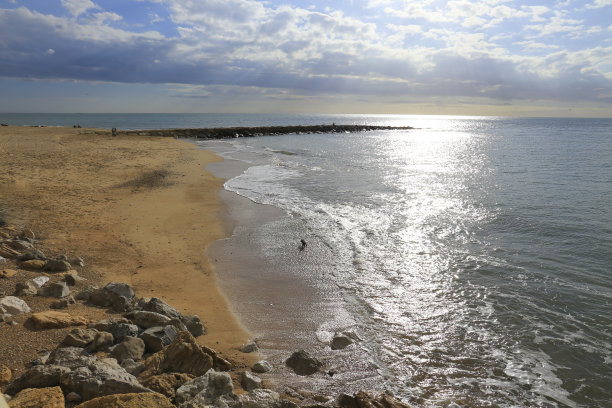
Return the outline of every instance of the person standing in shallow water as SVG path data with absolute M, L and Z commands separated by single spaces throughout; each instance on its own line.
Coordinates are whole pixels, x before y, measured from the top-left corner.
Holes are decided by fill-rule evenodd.
M 303 239 L 300 240 L 301 244 L 300 249 L 302 251 L 306 248 L 307 244 L 305 240 Z

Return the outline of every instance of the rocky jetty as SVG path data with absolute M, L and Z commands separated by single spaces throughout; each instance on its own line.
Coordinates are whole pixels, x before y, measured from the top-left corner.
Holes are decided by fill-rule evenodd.
M 407 126 L 402 127 L 384 126 L 360 125 L 348 125 L 323 124 L 319 125 L 274 126 L 260 127 L 240 127 L 218 128 L 196 128 L 174 129 L 144 130 L 134 130 L 117 132 L 117 134 L 128 135 L 151 136 L 205 139 L 221 139 L 291 134 L 335 133 L 349 133 L 382 130 L 408 130 L 414 128 Z

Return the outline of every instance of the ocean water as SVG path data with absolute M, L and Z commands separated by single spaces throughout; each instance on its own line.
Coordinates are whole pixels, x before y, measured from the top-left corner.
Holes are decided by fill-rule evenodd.
M 273 320 L 279 323 L 261 338 L 265 352 L 285 351 L 283 333 L 320 354 L 339 372 L 333 377 L 359 389 L 366 385 L 392 393 L 413 406 L 518 407 L 612 407 L 612 119 L 571 119 L 366 115 L 31 115 L 0 115 L 2 123 L 116 127 L 125 129 L 337 123 L 408 125 L 418 129 L 344 134 L 304 134 L 199 142 L 228 160 L 240 162 L 244 171 L 226 180 L 225 189 L 257 203 L 279 207 L 287 216 L 261 222 L 254 227 L 238 226 L 234 239 L 262 257 L 257 266 L 264 271 L 240 277 L 244 295 L 229 299 L 238 310 L 256 308 L 245 324 L 255 326 Z M 325 344 L 336 331 L 350 332 L 357 343 L 336 355 Z M 261 282 L 269 286 L 276 280 L 289 282 L 266 291 Z M 314 377 L 318 387 L 330 387 L 322 376 Z M 305 250 L 297 249 L 301 237 L 309 243 Z M 221 263 L 217 268 L 222 281 L 227 272 Z
M 244 161 L 249 169 L 225 182 L 225 188 L 258 203 L 273 205 L 286 211 L 289 219 L 260 226 L 248 236 L 274 269 L 298 277 L 325 302 L 332 300 L 338 313 L 322 313 L 319 322 L 312 305 L 304 305 L 306 317 L 319 325 L 314 335 L 323 343 L 336 331 L 349 331 L 357 336 L 359 352 L 372 362 L 382 388 L 416 406 L 488 406 L 599 407 L 612 406 L 612 119 L 557 119 L 366 116 L 334 117 L 334 122 L 409 125 L 420 129 L 344 134 L 300 134 L 203 143 L 226 158 Z M 296 249 L 301 237 L 309 242 L 304 252 Z M 274 337 L 265 344 L 274 349 Z

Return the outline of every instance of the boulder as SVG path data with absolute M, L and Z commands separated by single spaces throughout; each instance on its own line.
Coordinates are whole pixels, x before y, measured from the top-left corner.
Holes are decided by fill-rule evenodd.
M 143 308 L 144 310 L 161 314 L 168 317 L 172 319 L 174 318 L 182 320 L 182 314 L 176 309 L 172 307 L 162 300 L 158 298 L 152 298 Z
M 241 408 L 274 408 L 278 404 L 280 399 L 279 394 L 271 390 L 265 389 L 255 389 L 249 393 L 240 395 L 239 399 Z
M 32 283 L 36 288 L 40 288 L 47 283 L 50 279 L 49 277 L 45 276 L 40 276 L 30 280 Z
M 127 359 L 123 360 L 120 365 L 129 373 L 135 376 L 139 376 L 145 369 L 145 366 L 143 362 L 139 361 L 137 362 L 132 359 Z
M 129 285 L 122 283 L 117 283 L 113 282 L 108 284 L 103 288 L 95 290 L 91 293 L 88 299 L 89 302 L 94 305 L 104 307 L 110 307 L 114 310 L 120 312 L 127 311 L 131 309 L 134 296 L 134 293 L 132 289 Z
M 139 338 L 128 336 L 126 336 L 123 341 L 114 348 L 111 353 L 112 357 L 116 358 L 119 363 L 122 363 L 124 360 L 129 359 L 136 361 L 141 359 L 144 353 L 145 349 L 145 344 L 143 340 Z
M 171 373 L 169 374 L 164 374 L 148 377 L 141 380 L 141 384 L 154 391 L 160 393 L 173 400 L 175 399 L 176 390 L 187 382 L 193 379 L 193 376 L 187 374 L 177 373 Z
M 34 329 L 39 330 L 85 325 L 90 322 L 85 317 L 79 316 L 73 316 L 66 313 L 55 311 L 43 311 L 45 312 L 34 313 L 29 320 L 34 328 Z
M 31 260 L 40 260 L 44 261 L 46 260 L 46 256 L 45 255 L 42 251 L 38 250 L 33 250 L 24 253 L 18 256 L 17 259 L 18 261 L 23 262 Z
M 61 347 L 77 347 L 84 348 L 94 341 L 94 339 L 98 331 L 94 329 L 75 328 L 68 334 L 66 336 L 60 344 Z
M 333 338 L 330 345 L 332 350 L 338 350 L 343 349 L 352 344 L 353 340 L 349 337 L 346 335 L 340 333 L 336 333 Z
M 49 297 L 62 298 L 67 296 L 70 294 L 70 290 L 66 282 L 55 282 L 48 285 L 41 287 L 38 291 L 38 295 L 45 297 Z
M 201 321 L 198 315 L 190 315 L 183 318 L 183 322 L 188 330 L 194 337 L 198 337 L 206 333 L 206 330 Z
M 155 312 L 145 311 L 135 311 L 137 312 L 128 313 L 126 316 L 136 325 L 146 329 L 153 327 L 167 326 L 171 322 L 171 318 L 161 314 Z
M 140 336 L 140 337 L 144 342 L 146 346 L 146 351 L 154 353 L 160 351 L 164 347 L 170 344 L 177 335 L 177 331 L 175 327 L 171 325 L 161 327 L 152 327 L 144 331 Z
M 79 281 L 83 281 L 87 279 L 80 277 L 77 273 L 73 272 L 69 272 L 69 273 L 64 274 L 63 280 L 67 285 L 71 286 L 75 286 Z
M 92 293 L 93 293 L 99 289 L 97 286 L 93 285 L 89 285 L 80 291 L 75 295 L 75 299 L 78 300 L 83 300 L 88 301 Z
M 0 307 L 4 309 L 8 313 L 12 315 L 16 315 L 26 313 L 30 313 L 31 311 L 30 307 L 28 306 L 26 302 L 19 298 L 14 296 L 6 296 L 0 299 Z
M 219 356 L 216 351 L 206 346 L 201 346 L 202 351 L 212 357 L 213 361 L 213 368 L 217 371 L 228 371 L 232 369 L 232 364 L 227 360 Z
M 232 380 L 228 373 L 218 373 L 211 369 L 203 375 L 192 380 L 179 387 L 176 391 L 176 403 L 182 407 L 196 407 L 212 405 L 220 398 L 224 396 L 230 397 L 231 399 L 235 399 Z
M 10 369 L 4 365 L 0 364 L 0 386 L 3 386 L 9 383 L 12 379 L 12 373 Z
M 142 376 L 161 374 L 165 372 L 184 373 L 196 376 L 201 376 L 214 366 L 212 357 L 203 352 L 193 336 L 189 332 L 185 331 L 177 334 L 172 343 L 145 360 L 146 371 Z
M 31 260 L 24 261 L 19 264 L 20 267 L 24 269 L 35 270 L 40 270 L 44 268 L 47 262 L 43 260 L 33 259 Z
M 65 401 L 63 393 L 59 386 L 54 387 L 46 388 L 35 388 L 25 389 L 21 391 L 11 399 L 9 406 L 12 408 L 33 408 L 37 407 L 52 408 L 65 408 Z
M 243 371 L 241 375 L 241 384 L 242 388 L 246 391 L 251 391 L 255 389 L 261 388 L 262 380 L 256 376 L 252 373 L 247 371 Z
M 44 270 L 50 272 L 65 272 L 70 270 L 71 269 L 71 265 L 66 260 L 58 259 L 49 259 L 44 266 Z
M 310 356 L 303 350 L 295 352 L 286 360 L 286 365 L 292 369 L 296 374 L 301 375 L 309 375 L 313 374 L 319 370 L 323 365 L 320 361 L 315 358 Z
M 105 290 L 114 294 L 120 297 L 123 297 L 127 299 L 131 302 L 134 300 L 134 292 L 132 288 L 127 284 L 123 283 L 112 282 L 107 284 L 104 288 Z
M 124 323 L 115 323 L 109 327 L 106 331 L 110 332 L 113 335 L 115 343 L 119 343 L 123 341 L 127 336 L 135 337 L 139 337 L 140 330 L 138 326 L 134 324 Z
M 112 334 L 107 332 L 97 332 L 95 337 L 91 344 L 87 346 L 86 350 L 93 353 L 93 352 L 102 351 L 106 350 L 113 345 L 114 340 Z
M 110 395 L 96 398 L 85 402 L 76 406 L 75 408 L 175 408 L 175 406 L 169 401 L 167 397 L 157 393 L 130 393 L 124 394 Z
M 1 270 L 0 271 L 0 278 L 10 278 L 16 275 L 17 273 L 17 271 L 16 270 L 8 269 L 3 269 Z
M 67 296 L 65 297 L 55 301 L 50 304 L 50 308 L 55 309 L 65 309 L 72 305 L 76 304 L 76 302 L 73 296 Z
M 409 405 L 405 404 L 399 400 L 386 394 L 374 394 L 361 391 L 351 396 L 347 394 L 341 394 L 337 400 L 337 406 L 340 408 L 409 408 Z
M 70 372 L 71 368 L 55 365 L 37 365 L 29 368 L 19 377 L 12 382 L 7 388 L 5 392 L 8 394 L 13 395 L 26 388 L 37 388 L 52 387 L 60 385 L 60 380 L 61 376 Z
M 270 363 L 264 360 L 261 360 L 253 365 L 252 367 L 252 371 L 258 373 L 264 373 L 268 372 L 272 370 L 272 367 Z
M 152 392 L 147 388 L 142 386 L 133 375 L 129 374 L 112 359 L 94 360 L 85 366 L 79 367 L 60 377 L 60 384 L 65 392 L 76 392 L 82 397 L 84 401 L 101 396 L 115 394 L 133 393 Z
M 67 394 L 65 398 L 68 403 L 73 404 L 77 404 L 81 402 L 82 400 L 81 396 L 78 394 L 74 392 L 71 392 Z
M 252 340 L 247 343 L 243 345 L 240 349 L 241 352 L 244 353 L 251 353 L 259 350 L 259 349 L 255 341 L 253 340 Z
M 87 365 L 97 360 L 82 348 L 76 347 L 60 347 L 53 351 L 49 357 L 48 364 L 65 367 L 72 369 Z

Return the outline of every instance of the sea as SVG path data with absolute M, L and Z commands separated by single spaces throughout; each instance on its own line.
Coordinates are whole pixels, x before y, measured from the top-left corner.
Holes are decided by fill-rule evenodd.
M 21 125 L 62 125 L 129 129 L 328 124 L 411 126 L 415 129 L 343 133 L 295 134 L 194 142 L 222 156 L 225 164 L 212 165 L 210 170 L 226 179 L 223 195 L 238 213 L 247 211 L 255 221 L 242 220 L 235 225 L 233 236 L 214 245 L 215 268 L 235 310 L 247 328 L 256 334 L 264 353 L 280 365 L 290 350 L 301 345 L 327 363 L 325 372 L 312 376 L 317 393 L 368 388 L 388 392 L 414 407 L 612 407 L 612 119 L 380 115 L 234 115 L 199 114 L 135 115 L 0 115 L 0 122 Z M 341 332 L 354 342 L 344 350 L 330 350 L 329 341 Z M 231 271 L 241 257 L 254 258 L 239 272 Z M 283 373 L 284 380 L 291 383 L 291 375 Z

